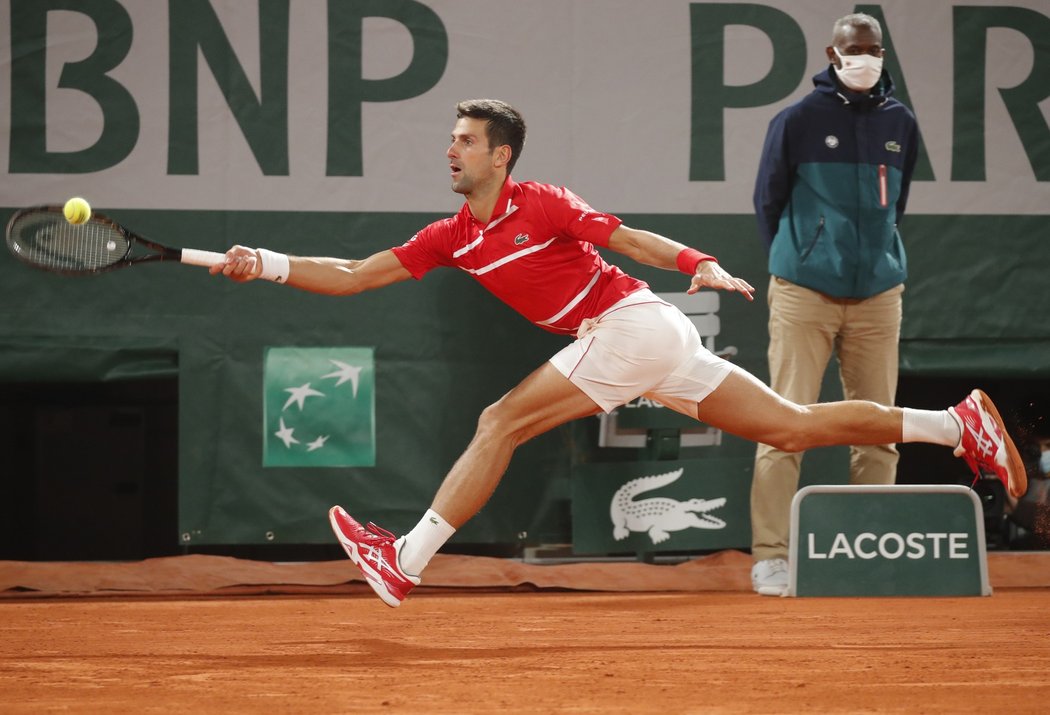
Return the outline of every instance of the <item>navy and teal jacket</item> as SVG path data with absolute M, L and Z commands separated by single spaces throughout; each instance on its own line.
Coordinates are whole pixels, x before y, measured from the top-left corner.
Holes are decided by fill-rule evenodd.
M 754 200 L 760 233 L 770 251 L 769 270 L 773 275 L 833 297 L 864 299 L 903 283 L 907 274 L 905 251 L 897 227 L 903 215 L 918 149 L 918 127 L 912 111 L 891 96 L 894 82 L 885 70 L 871 94 L 851 92 L 838 83 L 832 66 L 814 77 L 815 90 L 774 117 L 769 126 L 755 187 Z

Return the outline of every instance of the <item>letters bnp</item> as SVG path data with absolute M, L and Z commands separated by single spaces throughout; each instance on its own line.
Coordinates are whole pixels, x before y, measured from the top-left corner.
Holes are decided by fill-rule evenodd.
M 831 534 L 820 534 L 809 532 L 806 536 L 807 551 L 806 558 L 813 560 L 855 559 L 870 560 L 876 559 L 895 560 L 903 558 L 912 560 L 931 559 L 967 559 L 971 557 L 969 534 L 965 532 L 937 532 L 929 533 L 915 532 L 907 533 L 887 532 L 880 534 L 865 532 L 849 535 L 843 532 Z
M 129 156 L 138 142 L 142 113 L 152 109 L 109 73 L 126 60 L 137 28 L 120 0 L 9 0 L 12 39 L 9 173 L 89 173 L 115 166 Z M 290 0 L 257 0 L 260 57 L 251 74 L 260 78 L 256 92 L 210 0 L 172 0 L 155 3 L 150 22 L 168 22 L 167 74 L 160 56 L 149 69 L 168 86 L 168 175 L 196 175 L 199 163 L 199 124 L 198 71 L 210 73 L 263 175 L 289 176 L 289 83 L 318 81 L 318 75 L 289 77 Z M 402 101 L 433 90 L 446 72 L 450 48 L 449 30 L 436 11 L 420 0 L 329 0 L 325 6 L 327 36 L 316 38 L 327 50 L 327 106 L 317 110 L 326 112 L 326 176 L 363 176 L 362 108 L 366 103 Z M 778 8 L 752 3 L 700 3 L 682 4 L 689 12 L 691 51 L 680 59 L 681 77 L 689 77 L 691 98 L 689 177 L 690 181 L 725 181 L 725 109 L 764 107 L 788 97 L 807 81 L 806 69 L 815 50 L 794 18 Z M 985 181 L 986 75 L 989 30 L 1002 27 L 1016 31 L 1031 47 L 1033 63 L 1026 80 L 998 92 L 1038 181 L 1050 181 L 1050 131 L 1039 105 L 1050 93 L 1050 17 L 1031 9 L 1003 6 L 956 5 L 944 33 L 953 48 L 952 181 Z M 86 15 L 98 30 L 97 44 L 89 56 L 60 67 L 57 87 L 82 91 L 98 105 L 103 121 L 101 134 L 89 146 L 71 151 L 49 151 L 46 142 L 47 51 L 58 40 L 48 37 L 48 13 L 62 11 Z M 364 78 L 362 49 L 367 17 L 390 19 L 406 28 L 412 39 L 412 58 L 400 75 L 381 79 Z M 726 64 L 740 59 L 727 56 L 726 27 L 751 26 L 768 37 L 774 51 L 771 66 L 762 78 L 745 86 L 726 82 Z M 911 106 L 905 72 L 893 50 L 892 27 L 879 5 L 857 5 L 882 22 L 888 67 L 897 82 L 897 97 Z M 926 151 L 920 146 L 915 181 L 935 180 Z
M 11 0 L 12 88 L 10 154 L 10 173 L 84 173 L 104 170 L 123 161 L 137 145 L 142 107 L 128 89 L 108 74 L 127 58 L 136 29 L 126 8 L 117 0 Z M 150 22 L 163 22 L 165 8 L 169 42 L 166 74 L 160 57 L 151 69 L 158 79 L 168 78 L 168 124 L 167 173 L 174 176 L 198 174 L 198 69 L 210 72 L 264 176 L 289 176 L 289 81 L 316 83 L 323 72 L 289 78 L 290 0 L 257 0 L 260 56 L 258 70 L 259 92 L 253 87 L 210 0 L 170 0 L 165 6 L 158 1 Z M 394 3 L 383 0 L 329 0 L 326 6 L 327 36 L 316 40 L 327 45 L 327 176 L 362 176 L 362 107 L 365 103 L 399 101 L 424 94 L 443 76 L 448 58 L 448 34 L 439 16 L 424 3 L 408 0 Z M 71 152 L 48 152 L 46 144 L 47 51 L 57 41 L 48 37 L 48 14 L 59 10 L 87 15 L 98 31 L 97 45 L 88 57 L 61 67 L 57 87 L 80 90 L 92 98 L 102 112 L 103 132 L 91 146 Z M 410 31 L 414 53 L 407 67 L 397 76 L 376 80 L 364 78 L 362 47 L 365 17 L 391 19 Z

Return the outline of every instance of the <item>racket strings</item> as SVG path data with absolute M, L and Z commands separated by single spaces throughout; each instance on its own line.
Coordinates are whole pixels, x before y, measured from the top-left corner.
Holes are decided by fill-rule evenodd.
M 91 271 L 109 267 L 121 261 L 129 253 L 130 243 L 127 238 L 112 226 L 92 220 L 85 224 L 71 225 L 60 215 L 52 213 L 30 213 L 17 219 L 8 237 L 9 243 L 14 253 L 23 260 L 41 266 L 58 270 Z

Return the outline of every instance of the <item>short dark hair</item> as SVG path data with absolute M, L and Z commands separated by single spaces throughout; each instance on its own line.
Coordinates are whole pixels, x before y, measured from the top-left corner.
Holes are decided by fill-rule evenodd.
M 457 104 L 457 118 L 486 119 L 486 136 L 491 149 L 508 144 L 512 153 L 507 166 L 507 174 L 511 173 L 523 149 L 526 135 L 526 126 L 523 117 L 514 107 L 503 101 L 491 99 L 475 99 L 462 101 Z

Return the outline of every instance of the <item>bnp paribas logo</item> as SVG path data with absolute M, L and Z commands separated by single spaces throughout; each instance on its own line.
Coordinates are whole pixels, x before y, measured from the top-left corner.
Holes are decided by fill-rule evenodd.
M 330 467 L 375 465 L 374 354 L 373 348 L 349 347 L 268 347 L 264 359 L 264 442 L 263 465 L 269 467 L 309 466 Z

